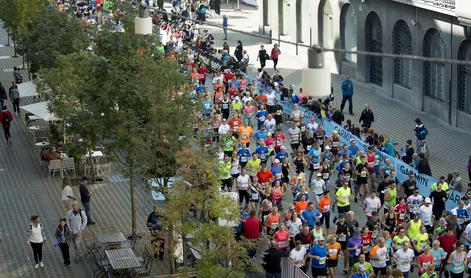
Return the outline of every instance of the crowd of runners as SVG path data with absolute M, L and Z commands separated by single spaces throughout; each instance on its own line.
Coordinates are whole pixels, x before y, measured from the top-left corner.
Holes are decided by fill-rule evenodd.
M 328 138 L 319 117 L 338 122 L 338 110 L 329 104 L 332 98 L 313 99 L 283 82 L 283 78 L 276 69 L 271 75 L 261 67 L 254 77 L 245 74 L 249 58 L 240 40 L 232 52 L 227 42 L 218 50 L 213 35 L 193 21 L 181 19 L 181 15 L 187 16 L 201 9 L 202 1 L 195 5 L 184 1 L 174 1 L 173 17 L 156 12 L 158 33 L 167 52 L 176 51 L 182 55 L 180 60 L 194 85 L 191 95 L 201 105 L 202 113 L 196 116 L 195 133 L 202 122 L 209 125 L 202 140 L 205 145 L 219 147 L 221 190 L 238 192 L 242 220 L 236 235 L 243 240 L 259 240 L 262 236 L 270 239 L 270 247 L 263 256 L 267 277 L 281 277 L 280 259 L 284 256 L 291 258 L 292 262 L 314 277 L 335 277 L 338 272 L 351 277 L 407 277 L 411 275 L 422 277 L 463 277 L 471 263 L 471 232 L 468 187 L 457 172 L 441 177 L 426 196 L 422 196 L 416 184 L 415 175 L 411 173 L 407 181 L 400 183 L 396 176 L 396 170 L 389 160 L 383 160 L 375 153 L 379 150 L 401 157 L 403 161 L 417 168 L 430 169 L 426 158 L 414 151 L 412 140 L 408 140 L 404 153 L 397 152 L 387 135 L 377 135 L 371 127 L 374 117 L 367 104 L 361 118 L 363 128 L 356 128 L 349 122 L 346 127 L 371 145 L 367 152 L 360 149 L 353 140 L 347 145 L 341 143 L 340 136 L 335 132 Z M 275 44 L 270 52 L 261 47 L 257 58 L 263 68 L 272 59 L 274 68 L 281 52 Z M 457 207 L 450 212 L 444 209 L 449 188 L 459 190 L 464 196 Z M 416 151 L 429 132 L 418 118 L 415 125 Z M 318 116 L 305 119 L 300 106 L 312 110 Z M 204 63 L 211 55 L 213 62 L 210 66 Z M 287 105 L 293 112 L 288 114 L 283 111 Z

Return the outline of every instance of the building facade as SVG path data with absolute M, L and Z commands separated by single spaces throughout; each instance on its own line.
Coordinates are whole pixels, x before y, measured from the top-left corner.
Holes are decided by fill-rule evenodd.
M 259 18 L 259 29 L 263 32 L 271 28 L 273 37 L 311 45 L 320 45 L 324 47 L 351 50 L 364 50 L 373 52 L 403 54 L 450 59 L 455 59 L 471 61 L 471 27 L 469 19 L 471 18 L 471 1 L 461 0 L 284 0 L 258 0 Z M 327 52 L 325 56 L 325 64 L 334 73 L 349 74 L 358 81 L 363 82 L 379 93 L 401 100 L 419 110 L 433 114 L 453 125 L 471 132 L 471 66 L 465 65 L 429 63 L 415 60 L 391 59 L 361 55 Z

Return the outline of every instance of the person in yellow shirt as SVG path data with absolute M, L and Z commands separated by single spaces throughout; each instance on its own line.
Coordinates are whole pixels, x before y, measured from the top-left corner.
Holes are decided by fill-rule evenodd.
M 247 148 L 248 147 L 250 143 L 251 139 L 253 135 L 253 128 L 248 125 L 248 121 L 246 120 L 244 120 L 243 125 L 238 129 L 239 139 L 240 143 L 245 144 Z
M 431 190 L 432 191 L 437 190 L 437 183 L 441 183 L 442 185 L 442 190 L 447 191 L 448 191 L 449 187 L 448 183 L 446 181 L 444 176 L 441 176 L 438 181 L 433 184 L 432 183 Z
M 350 209 L 350 199 L 352 198 L 351 189 L 349 188 L 349 184 L 348 182 L 344 182 L 343 186 L 337 190 L 336 195 L 335 193 L 336 198 L 336 202 L 339 214 L 343 213 L 347 213 Z
M 261 160 L 258 158 L 258 154 L 257 153 L 253 153 L 252 155 L 252 159 L 251 159 L 247 162 L 246 167 L 248 171 L 250 177 L 253 182 L 253 177 L 255 177 L 260 169 L 261 164 Z
M 428 234 L 426 229 L 424 225 L 423 225 L 421 226 L 420 227 L 420 231 L 418 234 L 417 233 L 413 239 L 412 237 L 412 246 L 418 255 L 419 254 L 423 251 L 424 247 L 428 245 L 429 234 Z
M 414 239 L 420 234 L 421 227 L 422 225 L 422 221 L 418 216 L 417 214 L 416 214 L 413 220 L 408 222 L 406 225 L 407 235 L 408 233 L 409 238 Z

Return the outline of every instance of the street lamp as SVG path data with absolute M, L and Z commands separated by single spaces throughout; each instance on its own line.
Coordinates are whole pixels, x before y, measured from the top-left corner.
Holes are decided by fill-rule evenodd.
M 141 5 L 139 7 L 139 11 L 138 15 L 135 19 L 135 34 L 147 35 L 151 35 L 152 33 L 152 19 L 149 15 L 148 9 L 145 6 Z

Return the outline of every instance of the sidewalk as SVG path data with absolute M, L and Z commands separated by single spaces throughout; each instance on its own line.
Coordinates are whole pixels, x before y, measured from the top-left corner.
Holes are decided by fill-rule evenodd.
M 375 121 L 372 126 L 378 134 L 387 134 L 403 148 L 407 139 L 412 139 L 415 143 L 415 137 L 413 129 L 415 125 L 414 119 L 418 117 L 422 119 L 430 133 L 427 140 L 430 155 L 429 159 L 432 171 L 433 177 L 445 176 L 455 170 L 459 171 L 464 180 L 468 181 L 466 167 L 471 148 L 471 134 L 450 126 L 444 121 L 429 114 L 418 111 L 404 103 L 377 93 L 373 86 L 359 82 L 354 82 L 354 117 L 346 113 L 345 118 L 350 119 L 356 126 L 365 102 L 369 104 L 375 115 Z M 295 84 L 298 89 L 301 81 L 301 69 L 307 66 L 306 48 L 299 48 L 299 55 L 296 55 L 296 47 L 282 43 L 280 47 L 281 51 L 278 67 L 283 76 L 286 84 Z M 222 15 L 227 15 L 229 27 L 247 32 L 258 33 L 258 11 L 253 7 L 241 4 L 241 11 L 234 11 L 230 3 L 229 6 L 222 5 L 221 17 L 207 19 L 214 24 L 222 24 Z M 250 57 L 249 73 L 255 74 L 259 65 L 256 58 L 260 44 L 264 44 L 267 51 L 271 51 L 272 46 L 267 45 L 269 41 L 228 30 L 228 41 L 232 53 L 238 40 L 241 40 Z M 334 105 L 340 107 L 341 95 L 340 86 L 342 77 L 332 73 L 332 82 L 335 98 Z M 207 27 L 215 34 L 217 47 L 222 47 L 223 32 L 221 28 Z M 268 60 L 266 69 L 269 74 L 273 74 L 272 63 Z

